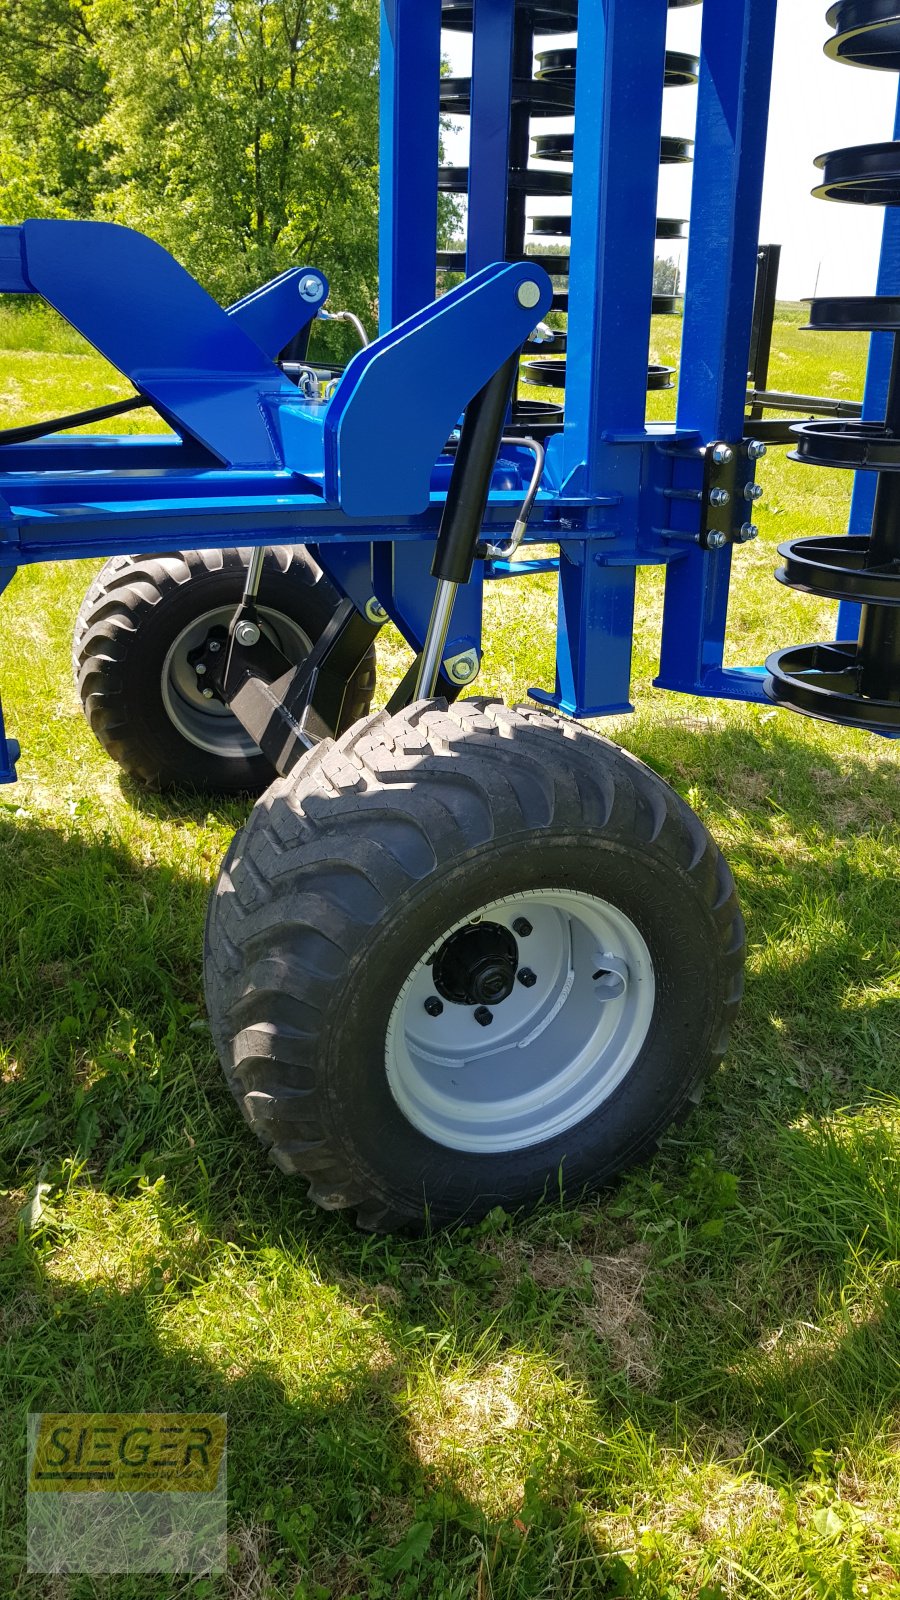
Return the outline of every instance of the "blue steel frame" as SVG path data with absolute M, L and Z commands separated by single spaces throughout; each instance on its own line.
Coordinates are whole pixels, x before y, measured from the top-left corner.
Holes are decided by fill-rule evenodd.
M 380 338 L 352 361 L 328 405 L 306 401 L 275 364 L 278 352 L 321 308 L 328 286 L 314 268 L 293 270 L 224 312 L 155 244 L 107 224 L 37 222 L 0 230 L 0 291 L 43 294 L 152 400 L 173 431 L 159 436 L 61 436 L 0 449 L 0 590 L 21 564 L 151 549 L 304 542 L 361 610 L 376 597 L 415 651 L 423 644 L 434 591 L 429 565 L 452 462 L 443 447 L 468 400 L 523 341 L 550 305 L 550 280 L 535 266 L 503 264 L 515 0 L 474 0 L 466 282 L 435 302 L 440 139 L 441 0 L 382 0 L 380 290 Z M 580 0 L 574 163 L 566 424 L 553 439 L 528 538 L 560 546 L 556 685 L 532 696 L 580 718 L 628 710 L 636 573 L 641 565 L 667 566 L 658 685 L 684 693 L 763 701 L 763 668 L 723 665 L 732 549 L 708 554 L 697 545 L 706 445 L 742 439 L 777 0 L 737 0 L 704 6 L 691 230 L 677 422 L 648 425 L 645 415 L 668 0 Z M 445 654 L 481 651 L 483 579 L 527 575 L 551 562 L 482 563 L 457 600 Z M 528 450 L 504 445 L 489 500 L 485 527 L 494 542 L 511 531 L 532 465 Z M 881 292 L 900 290 L 900 213 L 887 213 Z M 884 337 L 874 337 L 866 413 L 879 416 L 886 378 Z M 850 527 L 867 526 L 871 482 L 861 474 Z M 14 778 L 15 742 L 4 740 L 0 714 L 0 780 Z M 517 295 L 526 279 L 538 285 L 538 303 L 525 311 Z M 852 608 L 842 608 L 839 631 L 854 632 Z

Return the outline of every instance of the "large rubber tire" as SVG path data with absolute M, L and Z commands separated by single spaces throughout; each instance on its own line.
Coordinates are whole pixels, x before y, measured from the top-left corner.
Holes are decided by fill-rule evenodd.
M 240 601 L 250 554 L 248 549 L 190 551 L 139 557 L 120 556 L 107 561 L 88 590 L 76 623 L 73 645 L 75 680 L 88 723 L 105 750 L 132 779 L 155 790 L 182 788 L 209 794 L 261 793 L 273 780 L 274 769 L 243 732 L 236 719 L 215 704 L 204 719 L 203 703 L 196 705 L 163 690 L 172 680 L 172 668 L 166 665 L 174 645 L 197 620 L 212 614 L 225 622 Z M 341 597 L 304 547 L 292 546 L 267 550 L 258 603 L 278 643 L 296 660 L 302 658 L 328 623 Z M 339 734 L 368 712 L 375 684 L 374 647 L 361 665 L 347 664 L 349 687 Z M 212 732 L 211 749 L 203 728 Z
M 281 1170 L 308 1177 L 310 1197 L 324 1208 L 354 1207 L 362 1227 L 383 1229 L 475 1218 L 497 1205 L 515 1210 L 556 1192 L 561 1176 L 569 1195 L 604 1183 L 652 1149 L 663 1132 L 698 1101 L 704 1078 L 722 1058 L 742 991 L 744 928 L 728 866 L 699 818 L 658 776 L 617 747 L 568 720 L 486 701 L 424 702 L 394 716 L 375 714 L 336 743 L 319 746 L 260 800 L 226 856 L 207 916 L 205 983 L 212 1032 L 230 1087 L 246 1118 Z M 586 1119 L 547 1141 L 495 1153 L 449 1148 L 414 1127 L 395 1099 L 385 1070 L 388 1026 L 407 976 L 445 930 L 505 896 L 542 895 L 555 887 L 598 899 L 640 932 L 653 965 L 654 997 L 645 1040 L 626 1077 Z

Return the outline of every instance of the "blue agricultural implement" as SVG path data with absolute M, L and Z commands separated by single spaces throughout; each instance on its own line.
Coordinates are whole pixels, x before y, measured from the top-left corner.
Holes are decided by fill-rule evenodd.
M 758 244 L 777 0 L 707 0 L 697 56 L 667 48 L 668 13 L 696 0 L 382 0 L 380 333 L 371 342 L 355 316 L 327 310 L 328 282 L 313 265 L 295 268 L 224 309 L 153 241 L 111 224 L 46 219 L 0 228 L 0 293 L 42 296 L 133 384 L 131 400 L 0 434 L 0 588 L 26 563 L 107 556 L 77 620 L 74 665 L 87 719 L 107 750 L 140 783 L 261 795 L 221 868 L 206 927 L 206 993 L 215 1046 L 244 1115 L 283 1172 L 305 1176 L 319 1205 L 351 1208 L 367 1228 L 441 1223 L 608 1181 L 690 1108 L 725 1048 L 742 989 L 744 930 L 728 868 L 700 820 L 655 774 L 579 722 L 628 710 L 637 569 L 666 568 L 658 686 L 683 694 L 776 704 L 890 737 L 900 731 L 900 228 L 900 141 L 833 152 L 819 159 L 823 199 L 888 207 L 878 294 L 811 302 L 810 328 L 874 333 L 863 407 L 766 389 L 778 251 Z M 755 535 L 756 469 L 767 448 L 788 442 L 796 460 L 857 471 L 849 536 L 792 540 L 782 548 L 781 582 L 840 602 L 837 641 L 782 649 L 764 665 L 724 665 L 731 564 Z M 531 709 L 460 696 L 480 672 L 484 585 L 559 574 L 555 683 L 531 690 Z M 828 11 L 835 62 L 900 72 L 900 0 L 840 0 Z M 675 422 L 647 422 L 647 392 L 674 384 L 671 369 L 647 364 L 653 313 L 684 316 Z M 371 716 L 376 636 L 389 618 L 409 645 L 410 668 L 384 711 Z M 333 315 L 350 319 L 361 347 L 343 370 L 317 364 L 307 344 L 315 322 Z M 658 215 L 659 166 L 694 163 L 690 220 Z M 664 96 L 698 85 L 694 138 L 662 135 Z M 161 431 L 120 436 L 71 430 L 140 406 L 156 413 Z M 690 238 L 686 284 L 654 282 L 657 242 Z M 442 117 L 468 126 L 468 165 L 442 166 Z M 440 251 L 439 195 L 456 195 L 466 237 Z M 17 749 L 0 724 L 0 777 L 13 780 Z M 448 48 L 472 65 L 464 77 L 441 73 Z

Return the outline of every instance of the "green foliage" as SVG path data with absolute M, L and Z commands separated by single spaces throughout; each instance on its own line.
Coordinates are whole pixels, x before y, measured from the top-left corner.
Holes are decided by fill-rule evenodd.
M 316 263 L 331 276 L 334 296 L 371 320 L 377 299 L 377 98 L 378 8 L 368 0 L 112 0 L 10 0 L 0 14 L 0 217 L 10 222 L 28 214 L 97 216 L 135 226 L 161 241 L 222 301 L 233 299 L 291 264 Z

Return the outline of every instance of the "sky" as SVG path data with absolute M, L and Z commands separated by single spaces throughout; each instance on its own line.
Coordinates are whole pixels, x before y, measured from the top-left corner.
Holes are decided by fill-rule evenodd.
M 818 177 L 814 158 L 825 151 L 891 139 L 898 85 L 896 75 L 834 64 L 823 55 L 823 46 L 831 31 L 825 19 L 828 0 L 779 0 L 761 242 L 782 244 L 779 298 L 794 301 L 814 294 L 867 293 L 874 291 L 883 211 L 815 200 L 810 192 Z M 696 90 L 680 88 L 665 92 L 664 132 L 690 136 L 695 118 Z M 660 215 L 688 216 L 690 169 L 669 169 L 661 174 Z M 692 6 L 670 13 L 669 47 L 688 51 L 699 45 L 702 8 Z M 461 35 L 444 34 L 444 44 L 455 72 L 469 71 L 468 49 Z M 448 160 L 465 163 L 466 131 L 464 126 L 449 140 Z M 568 124 L 542 120 L 540 126 L 548 131 Z M 547 44 L 576 42 L 573 34 Z M 707 0 L 707 4 L 727 4 L 730 0 Z M 554 209 L 544 201 L 541 210 Z

